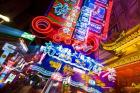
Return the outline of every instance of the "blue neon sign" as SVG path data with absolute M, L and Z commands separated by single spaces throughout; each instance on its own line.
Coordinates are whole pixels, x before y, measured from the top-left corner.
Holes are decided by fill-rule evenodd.
M 69 10 L 69 7 L 67 3 L 64 3 L 64 6 L 62 3 L 58 3 L 55 7 L 54 5 L 54 10 L 56 11 L 54 11 L 56 15 L 61 16 L 61 14 L 64 19 Z
M 92 21 L 89 27 L 89 31 L 95 32 L 100 34 L 102 32 L 103 26 L 93 22 Z
M 3 64 L 10 53 L 14 53 L 16 48 L 17 47 L 13 45 L 8 43 L 5 43 L 5 44 L 2 49 L 4 51 L 0 58 L 0 64 Z
M 89 25 L 91 13 L 91 9 L 89 7 L 85 6 L 83 6 L 81 10 L 80 16 L 77 22 L 76 27 L 75 29 L 73 38 L 77 39 L 81 41 L 84 41 L 86 36 L 88 27 Z
M 47 42 L 49 43 L 45 43 L 46 45 L 43 50 L 50 58 L 49 59 L 57 60 L 63 63 L 69 64 L 75 67 L 88 71 L 92 70 L 93 71 L 98 74 L 99 74 L 102 69 L 100 68 L 104 67 L 100 64 L 96 62 L 95 61 L 95 60 L 80 53 L 77 53 L 75 50 L 74 52 L 70 49 L 69 48 L 65 48 L 61 45 L 57 45 L 51 42 Z
M 103 4 L 107 4 L 108 2 L 108 0 L 95 0 Z

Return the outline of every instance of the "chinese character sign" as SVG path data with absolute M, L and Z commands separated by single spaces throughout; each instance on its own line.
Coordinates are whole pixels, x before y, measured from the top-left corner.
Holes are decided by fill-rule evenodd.
M 47 40 L 50 40 L 56 43 L 59 43 L 73 46 L 73 48 L 77 51 L 87 55 L 90 54 L 98 49 L 100 40 L 105 40 L 107 37 L 108 28 L 109 24 L 110 15 L 112 7 L 112 0 L 55 0 L 52 7 L 51 7 L 50 11 L 47 16 L 39 16 L 33 19 L 32 24 L 33 29 L 36 34 L 42 36 Z

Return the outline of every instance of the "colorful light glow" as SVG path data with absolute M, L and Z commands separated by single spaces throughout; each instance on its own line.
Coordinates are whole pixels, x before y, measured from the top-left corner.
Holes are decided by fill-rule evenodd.
M 27 66 L 27 64 L 24 59 L 25 58 L 21 58 L 18 62 L 15 68 L 16 70 L 21 71 L 22 71 L 25 66 L 26 64 Z
M 67 20 L 64 25 L 63 30 L 64 35 L 68 37 L 68 35 L 71 40 L 72 37 L 72 33 L 73 35 L 74 28 L 76 24 L 76 19 L 77 21 L 78 15 L 79 13 L 77 12 L 81 9 L 78 7 L 74 7 L 71 11 L 69 15 L 66 19 Z M 68 43 L 66 42 L 65 42 L 66 44 Z M 71 44 L 71 43 L 70 42 L 70 44 Z
M 32 65 L 29 67 L 33 70 L 35 70 L 46 76 L 51 76 L 53 72 L 45 70 L 45 69 L 39 66 L 33 65 Z
M 92 21 L 89 27 L 89 31 L 99 33 L 100 34 L 103 28 L 103 26 L 97 23 L 94 23 Z
M 10 74 L 4 82 L 5 84 L 9 82 L 11 83 L 16 77 L 16 75 L 12 73 L 10 73 Z
M 28 50 L 28 48 L 26 44 L 23 39 L 20 39 L 20 44 L 25 52 L 29 51 Z
M 54 7 L 54 13 L 58 16 L 62 15 L 63 18 L 66 18 L 66 16 L 69 10 L 69 5 L 67 3 L 61 4 L 63 3 L 59 3 L 55 6 Z
M 76 25 L 76 20 L 78 19 L 80 8 L 82 4 L 82 1 L 84 0 L 75 0 L 77 1 L 69 0 L 58 0 L 58 1 L 56 0 L 53 6 L 54 9 L 55 7 L 54 11 L 52 8 L 51 11 L 50 13 L 49 11 L 48 18 L 50 18 L 52 20 L 56 20 L 56 22 L 62 26 L 61 29 L 58 34 L 62 39 L 60 40 L 67 44 L 71 44 L 70 40 L 71 41 L 73 40 L 71 40 L 75 25 Z M 57 10 L 58 11 L 59 9 L 59 13 L 57 15 L 55 10 Z M 60 13 L 62 15 L 58 15 Z
M 108 24 L 109 24 L 110 14 L 112 7 L 112 0 L 109 1 L 109 6 L 107 6 L 108 0 L 96 0 L 95 2 L 89 3 L 91 2 L 87 0 L 84 4 L 85 4 L 87 8 L 88 6 L 90 10 L 92 10 L 90 17 L 89 15 L 90 19 L 90 25 L 88 26 L 88 30 L 89 31 L 85 30 L 82 32 L 81 32 L 76 29 L 75 31 L 79 33 L 77 34 L 75 34 L 75 36 L 78 40 L 83 41 L 85 37 L 86 39 L 87 40 L 83 43 L 88 42 L 94 41 L 94 44 L 92 45 L 93 47 L 90 52 L 88 51 L 89 52 L 82 51 L 86 48 L 79 47 L 79 43 L 78 45 L 74 44 L 72 45 L 76 45 L 75 49 L 78 51 L 81 51 L 87 54 L 89 54 L 93 52 L 91 51 L 96 51 L 98 49 L 99 45 L 99 41 L 103 39 L 103 40 L 107 38 Z M 93 37 L 97 38 L 96 39 L 89 41 L 91 38 L 89 38 L 90 36 Z M 88 33 L 86 36 L 85 33 Z M 78 49 L 76 48 L 76 47 L 78 47 Z M 82 16 L 81 14 L 80 16 Z M 95 42 L 96 41 L 98 42 Z
M 86 72 L 80 69 L 73 67 L 73 71 L 76 72 L 83 74 L 87 73 Z
M 3 64 L 10 53 L 14 53 L 14 52 L 16 48 L 17 47 L 13 45 L 8 43 L 5 43 L 2 49 L 4 51 L 0 58 L 0 64 Z
M 91 14 L 91 20 L 97 19 L 95 20 L 103 21 L 104 20 L 105 12 L 106 14 L 106 9 L 105 8 L 95 4 L 93 6 L 92 16 Z
M 90 54 L 98 49 L 100 40 L 105 40 L 107 37 L 108 28 L 111 10 L 112 8 L 112 0 L 99 0 L 93 1 L 89 0 L 85 0 L 82 8 L 80 9 L 81 5 L 82 7 L 82 0 L 78 0 L 74 3 L 73 1 L 68 0 L 62 1 L 64 0 L 58 0 L 57 2 L 56 0 L 47 16 L 48 17 L 42 16 L 36 17 L 32 22 L 32 26 L 35 31 L 44 35 L 48 40 L 48 36 L 53 42 L 60 43 L 64 43 L 68 45 L 72 45 L 75 50 L 79 52 L 83 53 L 87 55 Z M 40 23 L 42 23 L 44 24 L 44 28 L 41 28 Z M 78 21 L 75 20 L 77 20 L 78 18 Z M 80 11 L 81 9 L 81 13 Z
M 101 3 L 106 4 L 108 3 L 108 0 L 96 0 L 96 1 Z
M 55 75 L 53 79 L 54 80 L 62 82 L 65 84 L 67 84 L 67 83 L 73 86 L 82 88 L 83 89 L 86 91 L 91 92 L 95 92 L 97 89 L 97 87 L 100 88 L 107 85 L 104 81 L 100 79 L 102 74 L 100 73 L 106 71 L 101 64 L 97 63 L 92 59 L 90 57 L 86 57 L 86 56 L 76 52 L 68 48 L 66 48 L 60 45 L 52 43 L 53 42 L 50 42 L 46 43 L 46 46 L 41 46 L 40 50 L 38 50 L 42 53 L 44 53 L 46 57 L 45 58 L 41 63 L 43 64 L 37 64 L 40 69 L 33 69 L 37 71 L 38 71 L 42 74 L 48 76 L 48 75 L 52 76 L 56 69 L 60 68 L 58 72 L 64 77 L 59 77 L 59 75 Z M 86 76 L 85 79 L 81 78 L 81 73 L 85 73 Z M 91 62 L 92 60 L 92 64 L 85 66 L 87 61 Z M 68 76 L 72 77 L 69 79 L 67 79 L 67 75 Z M 61 63 L 61 67 L 59 68 L 59 64 L 57 63 Z M 45 73 L 47 71 L 47 73 L 43 74 L 43 69 Z M 107 81 L 109 83 L 113 81 Z M 99 93 L 101 93 L 100 90 Z M 89 73 L 92 72 L 91 74 Z M 105 78 L 107 77 L 106 75 Z M 42 67 L 42 71 L 41 69 Z M 87 77 L 88 75 L 88 79 Z M 60 80 L 57 80 L 58 79 Z
M 49 62 L 51 66 L 52 67 L 56 69 L 59 69 L 61 67 L 61 63 L 57 62 L 55 62 L 52 60 Z
M 47 43 L 46 42 L 46 47 L 44 47 L 44 52 L 48 54 L 49 56 L 64 62 L 72 65 L 82 69 L 85 70 L 91 70 L 94 65 L 98 66 L 96 67 L 100 66 L 99 64 L 94 61 L 94 60 L 89 57 L 85 57 L 87 56 L 80 54 L 82 53 L 76 53 L 78 52 L 72 53 L 72 52 L 71 50 L 67 48 L 63 48 L 63 47 L 62 45 L 58 45 L 57 47 L 51 42 Z M 72 63 L 72 61 L 75 56 L 75 62 L 76 63 Z M 82 66 L 81 62 L 84 62 L 85 64 L 85 65 L 83 64 Z M 78 59 L 80 63 L 77 63 L 76 59 L 77 61 Z M 95 70 L 94 68 L 93 70 Z
M 9 59 L 8 62 L 4 65 L 2 65 L 3 68 L 1 72 L 0 73 L 0 80 L 4 81 L 4 79 L 6 76 L 8 74 L 14 69 L 13 66 L 15 63 L 12 59 L 12 57 L 10 61 Z
M 85 84 L 80 82 L 76 82 L 72 80 L 70 80 L 70 85 L 74 86 L 75 87 L 79 87 L 83 89 L 88 92 L 101 93 L 103 93 L 98 90 L 92 87 L 89 87 L 85 85 Z
M 61 74 L 62 73 L 56 72 L 55 72 L 51 75 L 51 79 L 59 81 L 62 81 L 62 77 L 63 78 Z
M 106 17 L 104 21 L 105 24 L 103 25 L 104 27 L 102 31 L 102 34 L 100 34 L 99 38 L 103 39 L 101 40 L 106 40 L 108 36 L 107 33 L 108 33 L 108 29 L 109 25 L 111 12 L 113 4 L 113 0 L 108 0 L 108 7 L 106 3 L 105 7 L 106 5 L 106 11 L 107 9 L 106 13 Z M 102 0 L 97 0 L 100 1 L 104 1 Z
M 81 10 L 80 16 L 77 22 L 76 28 L 75 29 L 73 38 L 78 39 L 76 40 L 84 41 L 86 37 L 88 26 L 90 23 L 89 24 L 90 20 L 91 10 L 89 7 L 83 6 Z
M 29 40 L 33 41 L 35 39 L 35 35 L 30 34 L 26 32 L 25 32 L 20 36 L 22 37 Z
M 107 76 L 108 80 L 112 82 L 115 82 L 116 78 L 115 79 L 116 75 L 116 70 L 113 68 L 107 68 L 107 73 L 106 73 L 103 75 L 102 76 L 103 78 Z
M 103 10 L 106 11 L 104 21 L 100 22 L 99 20 L 95 20 L 91 22 L 95 22 L 96 27 L 98 24 L 98 30 L 97 31 L 94 29 L 92 28 L 88 30 L 92 30 L 97 33 L 91 33 L 91 31 L 89 31 L 89 35 L 92 34 L 94 35 L 92 36 L 95 36 L 100 39 L 103 40 L 107 39 L 107 36 L 109 24 L 110 17 L 113 4 L 113 1 L 111 0 L 98 0 L 94 3 L 97 4 L 98 8 L 97 6 L 98 10 L 100 6 L 101 7 L 102 7 L 106 9 L 107 10 Z M 101 33 L 99 35 L 99 33 L 101 29 Z M 99 11 L 98 13 L 100 13 Z M 101 3 L 103 4 L 100 4 Z M 97 27 L 96 28 L 97 30 Z
M 66 76 L 68 77 L 63 78 L 63 84 L 69 84 L 71 79 L 71 76 Z
M 89 80 L 89 84 L 95 86 L 93 85 L 97 85 L 96 84 L 95 80 Z

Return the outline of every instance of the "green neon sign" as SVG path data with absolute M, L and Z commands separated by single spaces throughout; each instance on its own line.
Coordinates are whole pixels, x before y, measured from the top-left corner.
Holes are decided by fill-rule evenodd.
M 35 35 L 30 34 L 26 32 L 25 32 L 20 36 L 22 37 L 29 40 L 33 41 L 35 39 Z

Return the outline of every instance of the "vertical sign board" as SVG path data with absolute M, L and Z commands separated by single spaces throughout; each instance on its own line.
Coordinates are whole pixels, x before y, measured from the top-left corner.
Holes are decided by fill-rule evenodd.
M 88 54 L 92 53 L 92 52 L 97 50 L 99 46 L 99 41 L 101 40 L 105 40 L 107 37 L 109 23 L 111 11 L 113 3 L 112 0 L 85 0 L 83 6 L 82 6 L 79 18 L 77 22 L 73 37 L 74 38 L 76 42 L 75 42 L 72 44 L 75 50 L 80 51 L 86 54 Z
M 13 45 L 8 43 L 5 43 L 2 49 L 4 51 L 0 58 L 0 64 L 3 64 L 10 53 L 14 53 L 14 52 L 16 48 L 17 47 Z

